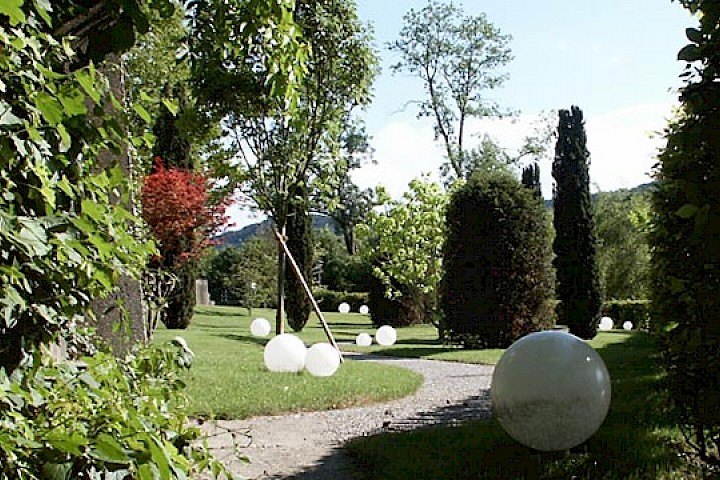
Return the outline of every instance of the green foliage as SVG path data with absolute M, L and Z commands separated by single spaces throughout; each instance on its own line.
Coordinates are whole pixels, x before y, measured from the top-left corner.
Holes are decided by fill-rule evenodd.
M 556 308 L 559 323 L 568 326 L 570 332 L 584 339 L 591 339 L 596 335 L 602 301 L 597 264 L 595 228 L 589 186 L 589 153 L 586 147 L 586 137 L 582 111 L 574 105 L 570 110 L 560 110 L 559 117 L 558 137 L 552 171 L 556 184 L 554 195 L 554 225 L 556 234 L 553 245 L 557 284 L 556 288 L 559 304 Z
M 390 325 L 394 327 L 399 327 L 434 322 L 437 297 L 435 290 L 430 294 L 426 294 L 413 284 L 403 284 L 391 279 L 390 287 L 376 276 L 372 276 L 369 283 L 368 304 L 370 311 L 371 320 L 375 326 Z M 373 269 L 383 268 L 384 263 L 380 257 L 373 264 Z M 387 296 L 388 288 L 392 289 L 393 295 Z
M 110 355 L 99 353 L 75 363 L 53 363 L 36 353 L 34 365 L 18 368 L 9 376 L 0 368 L 0 425 L 4 426 L 0 439 L 0 479 L 42 479 L 65 480 L 77 478 L 100 478 L 177 479 L 194 478 L 202 472 L 212 473 L 216 479 L 221 472 L 231 478 L 230 473 L 197 442 L 200 436 L 199 429 L 188 426 L 188 418 L 181 413 L 187 404 L 181 372 L 191 366 L 193 355 L 181 338 L 169 345 L 141 350 L 121 360 Z
M 265 231 L 245 241 L 241 247 L 229 247 L 221 249 L 211 260 L 207 272 L 208 285 L 211 298 L 221 305 L 242 305 L 250 308 L 255 307 L 275 308 L 277 304 L 277 286 L 276 282 L 277 262 L 277 242 L 269 231 Z M 253 283 L 256 288 L 252 288 Z
M 445 216 L 447 239 L 443 248 L 444 274 L 441 287 L 441 306 L 443 313 L 441 334 L 450 342 L 460 344 L 467 348 L 504 348 L 525 334 L 551 326 L 550 301 L 552 295 L 551 270 L 550 221 L 542 203 L 531 191 L 520 184 L 510 172 L 499 170 L 475 174 L 452 194 Z
M 608 316 L 612 318 L 615 324 L 615 328 L 620 328 L 624 322 L 628 321 L 632 322 L 634 329 L 642 329 L 647 330 L 650 325 L 650 318 L 651 304 L 649 300 L 609 300 L 604 302 L 601 312 L 601 316 Z
M 72 335 L 77 317 L 83 313 L 91 298 L 100 297 L 111 291 L 120 275 L 137 276 L 153 246 L 151 242 L 138 242 L 134 237 L 140 223 L 126 208 L 128 187 L 120 166 L 106 166 L 100 170 L 97 159 L 100 153 L 124 148 L 123 133 L 116 119 L 103 110 L 104 106 L 121 107 L 112 96 L 108 84 L 92 64 L 68 72 L 66 68 L 75 58 L 68 38 L 53 38 L 44 22 L 48 15 L 43 2 L 34 2 L 11 12 L 9 29 L 4 18 L 0 28 L 0 45 L 4 53 L 0 59 L 0 87 L 4 92 L 0 104 L 0 159 L 0 249 L 3 258 L 0 270 L 0 303 L 2 310 L 0 325 L 0 364 L 12 368 L 19 362 L 23 348 L 49 339 L 57 334 Z
M 647 238 L 647 230 L 650 217 L 650 200 L 648 192 L 636 192 L 619 191 L 610 193 L 599 193 L 594 216 L 597 240 L 597 260 L 601 290 L 604 299 L 644 299 L 648 297 L 648 279 L 650 264 L 650 254 Z
M 403 26 L 397 40 L 389 44 L 390 51 L 399 53 L 401 58 L 391 69 L 396 72 L 405 72 L 421 78 L 429 97 L 420 103 L 419 117 L 431 117 L 435 124 L 435 138 L 443 140 L 449 165 L 443 172 L 457 179 L 466 178 L 472 173 L 473 162 L 468 159 L 464 143 L 466 122 L 472 118 L 495 117 L 503 114 L 496 104 L 487 100 L 485 92 L 501 86 L 507 75 L 495 71 L 507 64 L 512 58 L 508 44 L 511 36 L 502 34 L 499 29 L 489 22 L 483 13 L 473 16 L 465 15 L 461 8 L 451 1 L 447 3 L 432 0 L 420 10 L 410 10 L 403 18 Z
M 313 245 L 311 217 L 308 213 L 307 196 L 303 196 L 294 205 L 289 217 L 286 231 L 288 248 L 306 281 L 310 284 L 313 264 Z M 288 324 L 296 332 L 301 331 L 307 322 L 312 308 L 311 303 L 302 284 L 288 262 L 285 272 L 286 290 L 286 306 Z
M 712 1 L 686 1 L 680 2 L 697 15 L 699 26 L 686 31 L 690 43 L 679 52 L 678 59 L 688 62 L 684 76 L 687 82 L 681 92 L 682 107 L 665 132 L 667 144 L 660 154 L 656 176 L 659 186 L 653 193 L 652 201 L 653 209 L 650 239 L 652 261 L 651 268 L 652 325 L 660 335 L 664 363 L 668 376 L 671 404 L 683 425 L 687 440 L 686 446 L 717 474 L 720 464 L 720 322 L 717 313 L 720 309 L 720 156 L 720 138 L 716 133 L 720 127 L 720 4 Z
M 351 308 L 351 312 L 357 313 L 361 305 L 368 305 L 368 294 L 365 292 L 358 292 L 336 291 L 330 290 L 323 288 L 318 288 L 313 290 L 313 295 L 321 310 L 329 312 L 337 312 L 338 308 L 341 303 L 348 303 Z

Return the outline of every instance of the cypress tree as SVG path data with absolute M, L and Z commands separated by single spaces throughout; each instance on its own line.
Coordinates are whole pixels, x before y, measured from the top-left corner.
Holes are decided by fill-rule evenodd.
M 661 152 L 656 173 L 657 187 L 653 193 L 653 223 L 649 238 L 651 249 L 651 285 L 652 325 L 658 334 L 664 364 L 667 374 L 668 398 L 688 441 L 683 444 L 712 469 L 707 476 L 715 478 L 720 470 L 720 172 L 720 58 L 718 46 L 720 42 L 720 4 L 716 1 L 701 0 L 692 2 L 684 0 L 683 4 L 695 14 L 700 24 L 698 28 L 687 28 L 686 33 L 690 43 L 678 52 L 678 59 L 688 62 L 684 76 L 687 82 L 681 91 L 682 108 L 666 130 L 666 146 Z
M 309 201 L 306 188 L 301 188 L 301 194 L 291 204 L 286 227 L 287 242 L 288 248 L 306 280 L 310 282 L 312 272 L 313 256 L 312 222 L 308 210 Z M 293 330 L 297 332 L 302 330 L 308 321 L 312 306 L 301 283 L 288 263 L 285 273 L 285 298 L 288 323 Z
M 555 254 L 554 264 L 556 271 L 558 304 L 557 308 L 558 322 L 569 327 L 570 332 L 584 339 L 592 339 L 597 333 L 597 327 L 602 305 L 596 254 L 596 242 L 589 184 L 589 153 L 586 147 L 586 137 L 582 111 L 574 105 L 570 110 L 559 110 L 558 137 L 552 171 L 556 184 L 554 194 L 554 224 L 556 235 L 553 246 Z
M 542 194 L 541 190 L 540 179 L 539 166 L 537 162 L 527 167 L 523 168 L 521 176 L 521 183 L 526 187 L 530 189 L 537 198 L 542 198 Z

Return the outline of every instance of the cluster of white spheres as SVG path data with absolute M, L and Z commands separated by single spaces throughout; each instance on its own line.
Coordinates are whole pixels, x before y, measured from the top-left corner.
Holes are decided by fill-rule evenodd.
M 375 339 L 378 344 L 384 346 L 388 346 L 392 345 L 396 342 L 397 336 L 395 329 L 389 325 L 382 325 L 377 331 L 375 335 Z
M 351 309 L 349 304 L 345 302 L 343 302 L 339 304 L 338 309 L 339 312 L 345 314 L 349 313 Z
M 612 318 L 605 316 L 606 317 L 602 317 L 599 326 L 600 330 L 607 331 L 612 329 L 614 325 Z
M 256 337 L 265 337 L 269 334 L 271 329 L 270 324 L 267 319 L 261 317 L 254 319 L 250 326 L 250 330 L 252 335 Z
M 625 321 L 623 324 L 623 329 L 629 331 L 633 329 L 633 323 L 629 321 Z
M 289 334 L 280 334 L 270 340 L 266 345 L 264 351 L 264 364 L 271 372 L 297 373 L 306 368 L 310 374 L 314 376 L 325 377 L 333 375 L 340 366 L 340 355 L 337 349 L 328 343 L 318 343 L 313 345 L 308 349 L 299 337 Z
M 571 334 L 558 331 L 545 331 L 530 334 L 518 340 L 507 349 L 496 366 L 492 377 L 491 394 L 494 414 L 507 433 L 517 441 L 531 448 L 542 451 L 558 451 L 570 449 L 584 442 L 594 434 L 603 422 L 609 409 L 611 397 L 610 377 L 602 358 L 586 342 Z
M 369 312 L 369 307 L 366 305 L 361 305 L 359 308 L 359 313 L 363 315 L 367 315 Z
M 372 342 L 372 337 L 367 333 L 362 332 L 364 333 L 359 333 L 356 337 L 355 341 L 356 345 L 363 347 L 371 346 Z

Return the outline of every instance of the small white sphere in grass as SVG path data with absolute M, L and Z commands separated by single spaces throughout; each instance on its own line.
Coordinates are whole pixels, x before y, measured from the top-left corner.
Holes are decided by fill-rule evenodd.
M 397 336 L 395 329 L 391 326 L 387 325 L 382 325 L 377 331 L 375 337 L 376 342 L 380 345 L 384 346 L 388 346 L 392 345 L 396 342 Z
M 269 321 L 264 318 L 261 317 L 254 319 L 250 326 L 250 330 L 252 335 L 256 337 L 266 337 L 270 333 L 271 327 Z
M 629 331 L 633 329 L 633 326 L 632 322 L 628 321 L 625 321 L 623 324 L 623 329 Z
M 568 333 L 557 331 L 545 331 L 530 334 L 518 340 L 507 349 L 496 366 L 492 377 L 491 394 L 494 415 L 508 434 L 521 444 L 540 451 L 561 451 L 575 447 L 590 438 L 604 421 L 610 406 L 611 394 L 610 376 L 604 362 L 596 351 L 580 338 Z
M 306 362 L 306 367 L 309 373 L 314 376 L 323 377 L 333 376 L 340 364 L 340 356 L 337 350 L 331 345 L 327 343 L 318 343 L 311 346 L 307 352 Z
M 346 314 L 350 312 L 350 306 L 348 303 L 344 302 L 342 302 L 338 307 L 338 311 L 341 313 Z
M 367 315 L 369 312 L 369 307 L 366 305 L 361 305 L 359 308 L 359 313 L 363 315 Z
M 612 329 L 614 325 L 612 318 L 606 316 L 601 319 L 599 327 L 601 331 L 607 331 Z
M 300 372 L 305 366 L 307 349 L 302 341 L 299 337 L 289 334 L 281 334 L 272 338 L 266 345 L 264 351 L 264 363 L 269 370 L 275 372 Z
M 364 333 L 364 332 L 357 335 L 355 341 L 356 345 L 364 347 L 369 347 L 372 343 L 372 337 L 367 333 Z

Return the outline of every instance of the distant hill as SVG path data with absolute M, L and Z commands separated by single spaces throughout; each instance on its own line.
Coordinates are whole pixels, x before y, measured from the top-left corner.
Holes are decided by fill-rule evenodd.
M 629 189 L 620 189 L 615 191 L 621 191 L 625 190 L 632 194 L 633 193 L 648 191 L 657 182 L 651 182 L 645 183 Z M 545 207 L 549 209 L 553 209 L 554 205 L 553 199 L 545 199 L 544 202 Z M 597 201 L 598 197 L 597 193 L 591 195 L 591 200 L 593 203 Z
M 273 222 L 267 218 L 266 220 L 246 226 L 239 230 L 224 232 L 213 239 L 217 242 L 216 247 L 221 249 L 230 246 L 239 247 L 248 239 L 259 233 L 271 228 Z M 334 220 L 328 216 L 316 214 L 311 214 L 313 227 L 315 229 L 329 228 L 335 231 L 336 233 L 341 234 L 340 228 Z

